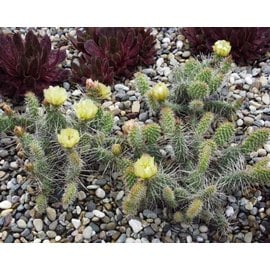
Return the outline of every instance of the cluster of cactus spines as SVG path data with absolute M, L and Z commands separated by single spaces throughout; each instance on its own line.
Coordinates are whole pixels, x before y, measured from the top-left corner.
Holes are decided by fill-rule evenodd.
M 250 134 L 247 138 L 243 143 L 241 147 L 242 152 L 245 153 L 249 153 L 253 151 L 257 150 L 257 148 L 263 145 L 270 135 L 270 129 L 264 128 L 254 131 L 251 135 Z
M 167 107 L 165 107 L 161 110 L 160 117 L 160 125 L 164 134 L 168 136 L 172 135 L 175 131 L 176 127 L 175 118 L 174 114 L 171 108 Z
M 187 91 L 188 96 L 193 100 L 195 99 L 197 100 L 201 100 L 205 98 L 209 95 L 209 88 L 206 82 L 202 81 L 194 81 L 188 86 Z
M 134 80 L 134 85 L 137 91 L 138 91 L 142 94 L 140 95 L 145 95 L 150 89 L 149 80 L 147 76 L 144 74 L 139 72 L 134 74 L 135 79 Z
M 128 195 L 123 204 L 123 208 L 126 214 L 136 214 L 141 205 L 143 200 L 146 198 L 147 188 L 146 184 L 142 181 L 137 181 L 131 188 Z
M 185 216 L 187 220 L 191 221 L 199 215 L 202 210 L 203 206 L 203 201 L 201 199 L 197 198 L 193 200 L 188 207 L 186 211 Z
M 162 193 L 163 198 L 165 202 L 169 207 L 174 208 L 177 206 L 177 205 L 174 192 L 169 186 L 167 186 L 163 188 Z
M 198 135 L 200 137 L 204 136 L 205 134 L 209 129 L 214 119 L 214 114 L 210 112 L 206 112 L 200 120 L 195 130 L 196 135 Z
M 218 146 L 224 146 L 230 142 L 235 133 L 235 129 L 233 124 L 230 122 L 226 122 L 219 126 L 215 132 L 213 139 Z

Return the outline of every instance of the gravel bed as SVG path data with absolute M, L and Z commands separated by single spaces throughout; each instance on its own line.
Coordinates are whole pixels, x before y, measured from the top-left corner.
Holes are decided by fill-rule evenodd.
M 35 204 L 34 197 L 36 190 L 35 184 L 30 182 L 22 168 L 24 163 L 23 155 L 16 146 L 16 138 L 12 136 L 1 133 L 0 142 L 0 242 L 10 243 L 39 242 L 83 242 L 150 243 L 215 242 L 270 242 L 270 187 L 262 187 L 258 186 L 229 196 L 225 212 L 230 221 L 229 234 L 220 236 L 218 229 L 209 224 L 197 223 L 189 224 L 173 224 L 166 209 L 146 209 L 134 217 L 123 214 L 121 205 L 125 194 L 123 183 L 119 179 L 117 172 L 110 175 L 89 175 L 74 204 L 66 210 L 58 203 L 51 204 L 46 210 L 46 214 L 39 216 L 34 209 Z M 270 127 L 270 59 L 253 66 L 236 68 L 228 78 L 226 85 L 229 91 L 222 93 L 230 100 L 244 99 L 243 105 L 237 113 L 237 143 L 241 142 L 247 134 L 260 127 Z M 152 28 L 157 40 L 156 46 L 158 50 L 155 64 L 149 68 L 137 68 L 148 76 L 153 84 L 158 81 L 169 82 L 170 71 L 175 65 L 185 62 L 191 55 L 188 45 L 179 28 Z M 112 100 L 102 104 L 113 112 L 115 121 L 114 132 L 122 135 L 121 124 L 130 119 L 135 119 L 143 123 L 150 123 L 157 120 L 155 115 L 149 111 L 141 95 L 134 90 L 131 80 L 117 82 L 114 86 Z M 38 28 L 33 30 L 42 34 L 48 33 L 55 47 L 61 47 L 67 50 L 67 59 L 63 66 L 70 68 L 71 58 L 78 53 L 72 49 L 67 39 L 68 35 L 75 36 L 75 28 Z M 64 81 L 63 85 L 71 94 L 65 105 L 68 111 L 74 101 L 79 99 L 84 90 L 80 87 Z M 264 146 L 256 152 L 251 153 L 249 163 L 252 164 L 264 156 L 270 156 L 270 140 Z M 5 33 L 19 30 L 23 33 L 27 29 L 4 28 Z M 15 110 L 24 110 L 19 105 Z M 4 100 L 0 96 L 0 102 Z

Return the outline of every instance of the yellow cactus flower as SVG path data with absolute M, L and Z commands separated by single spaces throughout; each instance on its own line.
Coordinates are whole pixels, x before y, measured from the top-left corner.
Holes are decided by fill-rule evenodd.
M 65 89 L 61 87 L 57 86 L 53 87 L 54 86 L 50 86 L 49 88 L 44 90 L 45 103 L 46 102 L 50 104 L 55 106 L 59 106 L 63 105 L 66 100 L 67 100 L 67 93 Z
M 67 129 L 63 129 L 59 132 L 61 133 L 57 135 L 58 141 L 64 148 L 72 148 L 79 142 L 80 138 L 79 133 L 77 130 L 70 128 L 65 128 Z
M 226 57 L 228 56 L 231 50 L 231 47 L 230 42 L 229 42 L 225 40 L 219 40 L 215 42 L 213 46 L 213 50 L 214 52 L 217 56 Z
M 148 179 L 156 175 L 158 170 L 156 165 L 154 162 L 154 158 L 147 154 L 143 154 L 140 159 L 137 160 L 134 165 L 134 172 L 136 176 L 141 178 L 144 179 Z
M 99 83 L 98 86 L 98 96 L 102 99 L 110 99 L 111 95 L 111 89 L 110 87 L 105 85 L 101 83 Z
M 79 120 L 90 120 L 94 118 L 95 118 L 96 114 L 97 114 L 98 108 L 94 103 L 93 101 L 89 99 L 84 99 L 86 100 L 81 100 L 77 103 L 74 104 L 74 110 L 76 115 Z
M 160 102 L 166 100 L 169 95 L 169 90 L 165 84 L 161 82 L 159 83 L 158 83 L 149 91 L 151 91 L 150 93 L 151 95 L 155 100 Z

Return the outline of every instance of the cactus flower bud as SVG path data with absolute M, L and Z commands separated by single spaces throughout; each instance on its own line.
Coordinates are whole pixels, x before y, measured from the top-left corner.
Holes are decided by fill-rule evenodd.
M 86 90 L 87 90 L 89 95 L 100 99 L 110 99 L 111 95 L 111 89 L 110 87 L 103 84 L 97 81 L 93 81 L 92 79 L 87 79 L 86 82 Z
M 94 103 L 92 100 L 88 99 L 84 100 L 82 100 L 74 105 L 75 114 L 79 120 L 89 120 L 93 119 L 96 115 L 98 110 L 98 108 Z
M 10 116 L 14 113 L 10 106 L 5 103 L 3 103 L 2 105 L 1 103 L 1 108 L 5 113 L 6 115 Z
M 14 134 L 18 137 L 22 137 L 24 135 L 25 131 L 21 126 L 15 126 L 14 130 Z
M 169 95 L 169 91 L 167 87 L 164 83 L 160 82 L 161 83 L 157 83 L 150 91 L 151 91 L 150 93 L 151 95 L 155 100 L 160 102 L 166 100 Z
M 65 128 L 67 129 L 63 129 L 59 132 L 61 133 L 57 135 L 58 141 L 64 148 L 72 148 L 79 142 L 80 138 L 79 133 L 77 130 L 70 128 Z
M 122 129 L 124 133 L 124 134 L 128 135 L 133 128 L 137 125 L 134 119 L 129 119 L 131 120 L 126 121 L 122 127 Z
M 228 56 L 231 50 L 231 47 L 230 42 L 229 42 L 225 40 L 219 40 L 215 42 L 213 46 L 213 50 L 214 52 L 217 56 L 226 57 Z
M 142 179 L 149 179 L 152 177 L 156 175 L 158 170 L 156 165 L 154 162 L 154 158 L 147 154 L 143 154 L 140 159 L 137 160 L 134 165 L 134 172 L 136 176 L 141 178 Z
M 50 104 L 54 106 L 60 106 L 64 104 L 64 103 L 67 99 L 67 93 L 65 89 L 61 87 L 57 86 L 54 87 L 50 86 L 49 88 L 44 90 L 45 103 L 46 103 Z
M 120 144 L 113 144 L 111 150 L 113 154 L 113 155 L 118 156 L 122 153 L 122 148 Z

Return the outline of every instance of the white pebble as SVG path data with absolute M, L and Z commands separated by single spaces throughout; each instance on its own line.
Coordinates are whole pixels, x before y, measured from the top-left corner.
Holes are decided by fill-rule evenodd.
M 10 202 L 7 200 L 0 202 L 0 209 L 7 209 L 11 208 L 12 205 L 11 202 Z
M 132 229 L 134 233 L 138 233 L 139 232 L 143 229 L 142 224 L 141 222 L 135 219 L 131 219 L 129 222 L 129 224 Z
M 105 198 L 106 194 L 104 190 L 102 188 L 98 188 L 95 193 L 95 194 L 97 197 L 102 199 Z
M 234 213 L 234 211 L 233 207 L 229 206 L 228 206 L 225 213 L 227 217 L 231 217 Z
M 74 217 L 71 221 L 75 229 L 78 229 L 80 227 L 81 223 L 79 219 L 74 219 Z
M 96 217 L 101 218 L 105 217 L 105 214 L 102 212 L 98 210 L 93 210 L 93 213 Z

